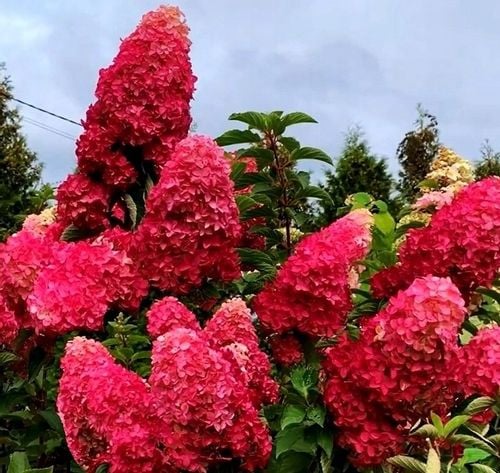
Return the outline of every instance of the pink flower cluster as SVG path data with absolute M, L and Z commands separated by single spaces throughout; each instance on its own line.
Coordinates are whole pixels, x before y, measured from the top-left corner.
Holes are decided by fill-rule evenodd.
M 191 121 L 189 105 L 194 89 L 195 78 L 192 73 L 189 57 L 190 42 L 188 38 L 188 29 L 179 8 L 164 6 L 145 15 L 135 31 L 122 41 L 119 52 L 110 66 L 101 70 L 96 90 L 96 102 L 89 107 L 84 125 L 84 131 L 77 143 L 78 173 L 69 177 L 61 186 L 58 193 L 58 211 L 62 220 L 83 228 L 100 229 L 108 223 L 113 197 L 117 191 L 124 192 L 134 185 L 146 166 L 151 174 L 157 175 L 168 160 L 175 145 L 187 135 Z
M 148 289 L 146 281 L 139 276 L 132 262 L 124 252 L 115 251 L 105 244 L 90 244 L 85 241 L 63 245 L 54 253 L 53 260 L 39 272 L 32 291 L 28 298 L 28 307 L 37 332 L 58 334 L 77 329 L 102 330 L 105 312 L 111 308 L 133 311 L 137 310 Z
M 461 190 L 451 203 L 440 208 L 432 217 L 428 227 L 410 230 L 399 251 L 399 262 L 394 266 L 384 270 L 374 276 L 372 280 L 372 288 L 378 297 L 387 297 L 409 286 L 415 278 L 431 274 L 436 276 L 451 277 L 466 299 L 477 286 L 490 286 L 500 266 L 500 177 L 491 177 L 470 185 Z
M 292 334 L 274 335 L 270 340 L 270 344 L 274 361 L 282 366 L 287 367 L 300 363 L 304 360 L 304 354 L 302 345 L 296 336 Z
M 152 371 L 147 383 L 138 376 L 119 366 L 99 343 L 79 337 L 69 343 L 62 362 L 63 374 L 57 403 L 70 449 L 78 463 L 92 472 L 101 463 L 109 463 L 111 473 L 171 471 L 205 472 L 209 466 L 239 459 L 243 470 L 252 471 L 266 466 L 271 452 L 271 442 L 268 430 L 259 417 L 259 410 L 263 403 L 276 401 L 277 386 L 269 375 L 269 362 L 259 347 L 248 309 L 241 300 L 230 300 L 219 309 L 203 331 L 195 323 L 194 315 L 175 298 L 168 297 L 155 303 L 148 313 L 148 328 L 156 339 L 153 344 Z
M 266 286 L 254 299 L 254 309 L 265 327 L 271 331 L 280 333 L 292 330 L 315 336 L 332 336 L 345 325 L 346 317 L 352 306 L 349 282 L 351 269 L 367 254 L 371 240 L 370 228 L 372 217 L 367 210 L 356 210 L 322 230 L 305 238 L 296 246 L 294 254 L 285 262 L 274 281 Z
M 201 136 L 190 136 L 178 144 L 170 160 L 165 164 L 158 184 L 154 186 L 147 199 L 145 216 L 135 234 L 130 253 L 131 257 L 139 263 L 142 274 L 154 287 L 179 294 L 186 292 L 199 285 L 208 278 L 226 281 L 240 277 L 239 262 L 235 249 L 240 237 L 240 226 L 228 164 L 224 157 L 223 152 L 210 138 Z
M 476 335 L 472 337 L 469 343 L 462 347 L 459 353 L 461 362 L 458 366 L 457 379 L 461 380 L 466 395 L 479 394 L 486 396 L 495 397 L 500 395 L 500 326 L 492 326 L 480 329 Z
M 0 301 L 5 309 L 1 311 L 0 324 L 11 328 L 8 336 L 2 333 L 1 338 L 4 344 L 10 343 L 17 334 L 12 332 L 13 327 L 30 329 L 40 334 L 60 334 L 75 329 L 102 330 L 104 316 L 108 309 L 136 310 L 148 289 L 147 283 L 138 273 L 133 263 L 124 252 L 112 250 L 105 242 L 91 244 L 87 242 L 69 243 L 54 241 L 49 226 L 46 233 L 34 232 L 30 229 L 26 228 L 9 238 L 5 244 L 0 247 L 0 264 L 2 268 L 0 279 Z
M 408 428 L 418 419 L 428 417 L 432 411 L 446 416 L 461 391 L 461 383 L 453 377 L 459 362 L 458 334 L 466 313 L 462 297 L 450 279 L 429 276 L 417 279 L 405 290 L 392 297 L 386 307 L 373 318 L 367 318 L 362 325 L 360 338 L 355 341 L 344 335 L 338 345 L 327 349 L 324 367 L 327 379 L 324 392 L 325 403 L 334 416 L 334 422 L 341 429 L 340 444 L 351 451 L 352 462 L 359 467 L 378 465 L 388 457 L 402 452 Z

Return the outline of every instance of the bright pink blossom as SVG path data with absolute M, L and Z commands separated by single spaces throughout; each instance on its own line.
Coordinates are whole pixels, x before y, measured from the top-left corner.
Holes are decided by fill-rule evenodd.
M 35 282 L 32 293 L 28 297 L 29 310 L 38 332 L 57 334 L 76 329 L 100 330 L 103 326 L 104 315 L 109 308 L 114 307 L 126 310 L 136 310 L 147 291 L 147 284 L 136 272 L 131 260 L 122 252 L 114 251 L 107 245 L 91 245 L 87 241 L 62 245 L 54 255 L 54 259 L 45 267 L 41 269 Z
M 500 177 L 492 177 L 469 185 L 461 190 L 449 205 L 445 205 L 433 215 L 427 227 L 410 230 L 399 251 L 399 262 L 394 266 L 377 273 L 372 280 L 372 286 L 375 294 L 379 297 L 387 297 L 409 286 L 415 278 L 431 274 L 442 277 L 450 277 L 467 299 L 475 288 L 481 285 L 490 286 L 496 275 L 500 266 Z
M 259 347 L 259 340 L 252 322 L 250 311 L 242 299 L 235 298 L 225 302 L 208 322 L 204 330 L 204 335 L 211 344 L 219 348 L 228 347 L 243 371 L 248 377 L 247 385 L 251 391 L 254 405 L 259 408 L 264 404 L 270 404 L 276 402 L 278 397 L 279 386 L 270 376 L 271 367 L 268 357 Z
M 6 302 L 0 294 L 0 345 L 10 345 L 16 337 L 19 329 L 19 325 L 14 313 L 8 308 Z
M 402 451 L 402 435 L 417 419 L 429 416 L 431 411 L 447 415 L 461 391 L 461 386 L 452 378 L 458 362 L 458 351 L 457 338 L 465 316 L 464 302 L 458 290 L 448 278 L 427 277 L 415 280 L 411 286 L 390 299 L 388 305 L 374 317 L 365 319 L 362 324 L 360 338 L 355 341 L 344 335 L 337 344 L 327 350 L 324 365 L 327 380 L 325 390 L 325 403 L 332 413 L 336 424 L 341 428 L 342 443 L 353 452 L 352 461 L 359 466 L 375 465 L 382 462 L 386 457 Z
M 166 297 L 157 301 L 152 305 L 147 314 L 148 321 L 147 326 L 148 333 L 154 338 L 158 338 L 159 336 L 177 328 L 185 328 L 197 331 L 201 330 L 198 322 L 194 314 L 184 305 L 180 301 L 174 297 Z
M 500 327 L 496 326 L 481 329 L 472 338 L 468 344 L 461 348 L 460 355 L 461 364 L 459 366 L 457 377 L 461 382 L 466 395 L 478 394 L 484 396 L 496 397 L 500 392 Z
M 59 187 L 57 191 L 57 214 L 58 220 L 66 226 L 72 224 L 78 228 L 91 230 L 102 230 L 108 226 L 110 207 L 110 191 L 103 185 L 90 179 L 85 174 L 77 173 L 68 176 L 64 182 Z
M 172 157 L 164 166 L 160 180 L 149 195 L 146 204 L 146 213 L 135 234 L 134 249 L 130 251 L 133 259 L 140 262 L 142 273 L 154 287 L 177 294 L 182 294 L 199 285 L 208 278 L 226 281 L 237 278 L 240 274 L 238 258 L 235 249 L 240 239 L 240 227 L 232 183 L 229 177 L 229 167 L 222 150 L 209 137 L 191 136 L 178 144 Z
M 349 272 L 352 267 L 367 254 L 371 240 L 370 228 L 371 216 L 366 210 L 357 210 L 338 220 L 326 228 L 303 239 L 296 247 L 294 253 L 283 265 L 274 281 L 266 286 L 254 299 L 254 309 L 265 327 L 272 331 L 283 332 L 295 329 L 306 334 L 318 336 L 333 336 L 344 324 L 348 313 L 352 307 L 349 283 L 350 279 Z
M 135 31 L 122 41 L 119 52 L 110 66 L 101 70 L 96 91 L 97 102 L 89 108 L 84 124 L 85 130 L 78 142 L 77 151 L 79 169 L 85 173 L 100 176 L 106 184 L 120 188 L 127 187 L 137 179 L 136 159 L 152 162 L 157 172 L 167 160 L 175 144 L 186 136 L 191 122 L 189 105 L 194 89 L 195 78 L 192 73 L 189 57 L 190 42 L 188 38 L 188 29 L 179 8 L 163 6 L 145 15 Z

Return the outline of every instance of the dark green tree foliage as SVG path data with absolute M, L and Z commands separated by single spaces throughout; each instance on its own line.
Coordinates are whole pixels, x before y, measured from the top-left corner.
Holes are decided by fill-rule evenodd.
M 429 172 L 430 166 L 437 153 L 439 145 L 439 136 L 438 123 L 436 117 L 424 110 L 420 106 L 417 108 L 419 116 L 415 123 L 416 128 L 407 133 L 399 145 L 397 151 L 397 157 L 402 169 L 399 174 L 400 180 L 398 187 L 403 200 L 412 200 L 419 191 L 419 183 L 424 180 L 427 173 Z
M 346 198 L 352 194 L 363 192 L 370 194 L 377 200 L 390 201 L 390 196 L 393 186 L 393 181 L 388 170 L 386 161 L 372 153 L 361 129 L 357 127 L 347 132 L 343 149 L 336 163 L 335 171 L 326 173 L 326 182 L 324 187 L 331 197 L 332 203 L 323 203 L 323 211 L 320 218 L 322 226 L 334 220 L 339 216 L 338 209 L 345 207 Z
M 17 109 L 10 105 L 10 99 L 12 95 L 12 87 L 9 79 L 5 74 L 5 66 L 0 63 L 0 241 L 20 227 L 24 215 L 39 210 L 40 202 L 40 196 L 46 196 L 49 189 L 46 185 L 39 188 L 42 168 L 37 161 L 36 154 L 29 150 L 25 137 L 21 134 L 21 118 Z
M 500 152 L 495 152 L 492 148 L 487 139 L 481 148 L 481 159 L 476 165 L 475 170 L 476 180 L 480 180 L 490 176 L 500 176 Z

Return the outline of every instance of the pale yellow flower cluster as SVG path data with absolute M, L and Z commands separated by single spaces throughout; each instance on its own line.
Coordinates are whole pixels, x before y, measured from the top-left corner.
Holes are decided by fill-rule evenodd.
M 474 181 L 474 172 L 473 167 L 470 162 L 457 154 L 451 149 L 441 146 L 439 149 L 436 159 L 432 162 L 430 171 L 426 176 L 426 180 L 431 180 L 436 182 L 441 191 L 450 191 L 454 193 L 458 192 L 461 188 Z M 425 192 L 427 189 L 421 189 Z

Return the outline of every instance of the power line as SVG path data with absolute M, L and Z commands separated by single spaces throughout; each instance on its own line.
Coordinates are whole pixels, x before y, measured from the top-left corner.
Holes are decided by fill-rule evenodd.
M 42 122 L 36 120 L 31 117 L 23 116 L 22 120 L 33 125 L 42 127 L 48 130 L 49 131 L 53 131 L 63 135 L 73 140 L 77 139 L 74 136 L 69 133 L 65 131 L 52 126 L 46 123 Z
M 24 101 L 16 98 L 11 95 L 3 93 L 9 99 L 39 111 L 43 113 L 45 113 L 54 117 L 60 119 L 78 126 L 83 126 L 82 124 L 73 120 L 63 116 L 34 105 Z
M 65 132 L 49 126 L 35 120 L 31 119 L 27 117 L 24 117 L 23 120 L 30 124 L 38 127 L 44 130 L 60 136 L 64 138 L 68 139 L 72 141 L 76 141 L 76 138 L 66 133 Z

